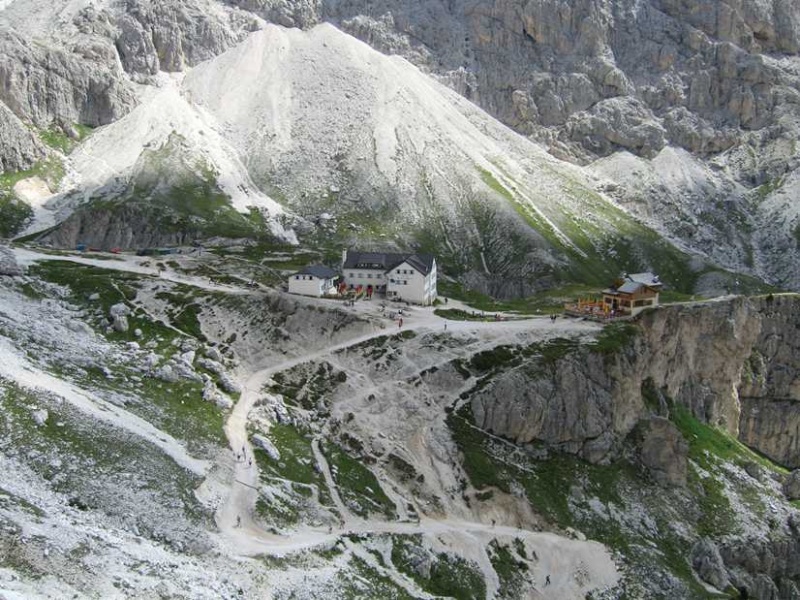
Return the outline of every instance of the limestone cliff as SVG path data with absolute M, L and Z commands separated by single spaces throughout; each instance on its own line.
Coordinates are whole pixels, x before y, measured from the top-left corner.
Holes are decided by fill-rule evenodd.
M 602 347 L 582 346 L 555 360 L 545 360 L 546 354 L 514 367 L 472 395 L 470 404 L 479 426 L 522 444 L 540 443 L 582 456 L 596 463 L 620 451 L 622 441 L 650 414 L 667 413 L 666 404 L 657 400 L 668 398 L 685 407 L 700 421 L 725 429 L 751 447 L 790 468 L 800 467 L 800 363 L 800 338 L 794 334 L 800 323 L 800 298 L 791 294 L 771 297 L 733 299 L 709 303 L 668 306 L 642 314 L 635 324 L 635 333 L 614 352 L 603 351 Z

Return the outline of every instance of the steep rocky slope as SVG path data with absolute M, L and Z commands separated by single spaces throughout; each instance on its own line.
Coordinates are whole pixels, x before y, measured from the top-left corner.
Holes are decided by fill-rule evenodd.
M 247 247 L 222 255 L 195 252 L 158 259 L 125 255 L 96 257 L 3 250 L 0 302 L 0 400 L 4 411 L 1 459 L 7 477 L 0 488 L 0 587 L 27 597 L 52 595 L 59 586 L 77 594 L 180 595 L 296 596 L 525 598 L 538 593 L 549 575 L 554 596 L 702 598 L 708 591 L 696 578 L 731 596 L 792 597 L 797 587 L 797 477 L 736 440 L 736 436 L 789 467 L 796 438 L 795 331 L 797 297 L 780 296 L 663 307 L 629 323 L 607 326 L 566 319 L 445 321 L 429 308 L 406 308 L 402 330 L 375 301 L 344 308 L 330 301 L 291 298 L 248 282 L 275 280 L 271 266 L 290 259 L 283 250 L 249 259 Z M 783 410 L 781 423 L 761 420 L 773 405 Z
M 527 347 L 508 345 L 474 356 L 468 365 L 484 374 L 475 387 L 460 395 L 465 404 L 456 414 L 484 432 L 485 438 L 461 440 L 467 472 L 472 481 L 509 489 L 527 479 L 527 468 L 538 474 L 531 483 L 522 484 L 531 503 L 546 505 L 554 521 L 588 530 L 619 549 L 621 530 L 628 544 L 638 545 L 637 536 L 648 537 L 648 527 L 637 526 L 621 515 L 644 512 L 660 526 L 657 547 L 668 556 L 673 543 L 692 546 L 692 564 L 701 579 L 723 591 L 761 598 L 790 598 L 797 594 L 798 516 L 781 512 L 773 499 L 796 499 L 800 414 L 797 385 L 797 296 L 777 296 L 668 307 L 643 314 L 633 325 L 608 326 L 591 346 L 564 339 Z M 571 463 L 554 457 L 575 454 L 594 466 L 578 469 L 592 484 L 569 490 L 568 511 L 534 487 L 548 475 L 536 460 L 555 461 L 559 474 Z M 633 463 L 653 482 L 670 490 L 658 499 L 644 495 L 625 465 Z M 618 516 L 609 504 L 607 514 L 590 496 L 607 494 L 610 477 Z M 475 443 L 490 454 L 500 472 L 494 475 L 473 453 Z M 757 481 L 772 489 L 761 505 L 747 488 Z M 661 594 L 677 583 L 661 580 L 649 593 Z M 501 448 L 490 436 L 514 441 L 517 451 Z M 763 455 L 794 472 L 791 476 L 763 459 Z M 734 441 L 736 437 L 759 454 L 748 452 Z M 684 516 L 662 511 L 668 505 Z M 673 593 L 681 597 L 688 592 L 677 587 Z
M 607 461 L 620 453 L 621 443 L 650 411 L 665 412 L 667 399 L 683 406 L 698 420 L 724 429 L 755 449 L 788 468 L 800 468 L 797 441 L 800 435 L 797 357 L 797 297 L 792 294 L 670 307 L 646 313 L 635 325 L 607 330 L 607 343 L 619 345 L 620 351 L 610 355 L 566 343 L 551 350 L 555 356 L 537 370 L 524 364 L 496 378 L 472 397 L 472 410 L 480 426 L 523 444 L 546 443 L 580 455 L 593 462 Z
M 765 2 L 628 0 L 622 2 L 537 0 L 523 5 L 502 1 L 478 3 L 460 2 L 373 3 L 320 1 L 300 4 L 291 2 L 233 2 L 278 22 L 305 27 L 326 19 L 384 52 L 401 54 L 430 72 L 516 130 L 544 144 L 556 156 L 585 165 L 597 161 L 595 170 L 618 184 L 609 190 L 629 209 L 726 266 L 753 270 L 784 286 L 796 287 L 796 211 L 785 201 L 796 194 L 798 120 L 800 8 L 787 0 Z
M 9 1 L 2 11 L 6 66 L 3 71 L 6 139 L 14 140 L 6 168 L 32 169 L 33 181 L 15 186 L 12 193 L 33 205 L 38 226 L 54 225 L 87 200 L 130 200 L 140 153 L 164 147 L 174 131 L 188 140 L 190 152 L 214 174 L 216 185 L 238 211 L 252 205 L 265 211 L 267 234 L 293 240 L 294 231 L 317 245 L 333 232 L 318 227 L 320 216 L 336 215 L 336 242 L 424 247 L 441 255 L 451 273 L 472 287 L 500 296 L 525 295 L 556 280 L 606 279 L 614 271 L 655 268 L 684 292 L 694 288 L 695 272 L 722 267 L 749 271 L 784 286 L 795 286 L 792 181 L 795 10 L 787 5 L 761 11 L 725 4 L 709 22 L 659 3 L 529 3 L 523 7 L 430 2 L 406 4 L 231 2 L 194 1 L 189 3 L 63 3 L 46 11 Z M 386 53 L 398 53 L 530 139 L 519 137 L 404 62 L 374 54 L 329 26 L 312 27 L 326 20 Z M 693 262 L 613 206 L 613 199 L 701 256 Z M 538 143 L 560 158 L 596 165 L 589 173 L 544 156 Z M 264 20 L 308 28 L 307 33 L 266 26 Z M 92 132 L 74 125 L 101 126 L 114 122 L 117 128 Z M 45 140 L 52 160 L 35 162 L 45 150 L 35 139 Z M 85 241 L 114 242 L 87 229 Z M 144 194 L 152 204 L 165 201 L 161 192 Z M 74 233 L 53 240 L 64 244 L 76 241 Z M 274 200 L 302 218 L 286 217 Z

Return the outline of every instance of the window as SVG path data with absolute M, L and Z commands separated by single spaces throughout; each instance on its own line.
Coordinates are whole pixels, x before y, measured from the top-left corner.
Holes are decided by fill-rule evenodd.
M 370 279 L 372 279 L 373 275 L 371 274 L 367 274 L 367 278 Z
M 358 277 L 359 279 L 363 278 L 363 273 L 358 273 Z
M 350 272 L 352 273 L 349 273 L 349 278 L 354 278 L 354 273 Z
M 296 280 L 300 280 L 300 276 L 298 275 L 296 276 L 295 277 Z

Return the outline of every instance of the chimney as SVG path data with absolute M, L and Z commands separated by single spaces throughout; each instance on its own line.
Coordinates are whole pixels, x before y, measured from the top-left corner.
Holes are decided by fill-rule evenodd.
M 347 255 L 348 251 L 345 247 L 342 251 L 342 269 L 347 259 Z

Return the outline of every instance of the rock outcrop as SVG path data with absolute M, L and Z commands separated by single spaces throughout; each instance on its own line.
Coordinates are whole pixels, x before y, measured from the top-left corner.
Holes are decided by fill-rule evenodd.
M 642 462 L 656 482 L 665 487 L 682 486 L 686 484 L 688 461 L 688 444 L 676 426 L 668 418 L 653 416 L 644 427 L 644 436 L 641 448 L 641 458 Z
M 635 324 L 637 333 L 610 355 L 582 345 L 552 362 L 534 358 L 499 375 L 471 397 L 471 408 L 479 426 L 521 444 L 539 443 L 598 462 L 614 455 L 635 427 L 643 422 L 642 460 L 657 480 L 674 485 L 685 481 L 686 444 L 668 422 L 652 415 L 663 415 L 663 408 L 647 395 L 659 394 L 687 408 L 695 418 L 739 437 L 745 443 L 787 467 L 797 468 L 800 419 L 800 367 L 797 363 L 800 340 L 788 333 L 800 325 L 800 298 L 791 294 L 748 299 L 741 297 L 725 301 L 664 307 L 643 313 Z
M 13 172 L 26 170 L 44 155 L 45 150 L 43 146 L 32 132 L 18 119 L 16 115 L 0 101 L 0 172 Z
M 723 560 L 718 547 L 711 540 L 703 538 L 692 548 L 692 554 L 691 559 L 693 568 L 702 580 L 712 585 L 719 590 L 725 590 L 730 584 L 729 576 L 725 568 L 725 564 Z
M 40 127 L 48 127 L 54 123 L 81 123 L 91 126 L 105 125 L 120 118 L 136 104 L 135 95 L 131 86 L 121 75 L 117 61 L 117 54 L 111 41 L 100 37 L 80 38 L 70 49 L 36 43 L 19 33 L 5 32 L 0 34 L 0 100 L 16 115 Z
M 692 553 L 692 565 L 699 577 L 719 590 L 735 589 L 743 596 L 760 600 L 793 599 L 800 597 L 800 593 L 794 580 L 798 577 L 798 559 L 800 559 L 800 538 L 782 536 L 773 540 L 769 538 L 732 540 L 719 545 L 708 539 L 701 539 L 694 547 Z
M 788 475 L 784 483 L 783 488 L 786 497 L 791 500 L 796 500 L 800 499 L 800 469 L 794 471 L 789 475 Z
M 474 417 L 480 426 L 508 438 L 521 445 L 537 442 L 561 451 L 580 454 L 590 460 L 600 461 L 608 452 L 612 444 L 613 422 L 615 407 L 613 392 L 614 380 L 600 356 L 581 354 L 567 357 L 551 369 L 541 372 L 519 368 L 495 380 L 485 392 L 476 394 L 471 404 Z
M 114 40 L 125 70 L 132 74 L 153 75 L 159 71 L 176 72 L 215 56 L 242 40 L 246 34 L 258 28 L 257 18 L 242 11 L 225 11 L 215 2 L 208 0 L 193 0 L 189 2 L 134 0 L 127 4 L 126 11 L 116 22 L 117 31 Z

